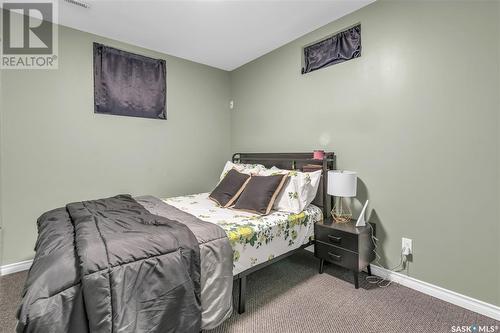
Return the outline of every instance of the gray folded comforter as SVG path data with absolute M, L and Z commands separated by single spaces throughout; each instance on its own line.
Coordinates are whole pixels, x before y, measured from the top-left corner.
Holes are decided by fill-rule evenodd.
M 229 243 L 217 226 L 197 219 L 191 215 L 183 213 L 153 197 L 142 198 L 142 205 L 128 195 L 121 195 L 111 198 L 69 204 L 65 207 L 45 213 L 38 220 L 39 235 L 35 249 L 36 255 L 24 288 L 22 303 L 18 311 L 17 332 L 198 332 L 202 326 L 208 328 L 216 326 L 230 315 L 231 311 L 232 262 L 228 273 L 227 264 Z M 215 279 L 204 276 L 208 267 L 202 268 L 205 258 L 200 258 L 201 251 L 207 255 L 205 242 L 219 258 L 213 258 L 211 273 L 216 275 Z M 218 294 L 215 298 L 207 287 L 207 280 L 213 283 Z M 162 211 L 158 216 L 144 208 L 144 204 Z M 231 280 L 228 284 L 227 275 L 231 275 Z M 214 302 L 207 303 L 203 297 Z

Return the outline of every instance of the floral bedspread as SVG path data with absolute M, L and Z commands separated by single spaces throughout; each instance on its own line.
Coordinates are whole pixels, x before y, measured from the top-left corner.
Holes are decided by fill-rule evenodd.
M 233 274 L 235 275 L 253 266 L 267 261 L 307 243 L 313 236 L 315 222 L 323 219 L 321 209 L 313 205 L 309 205 L 304 211 L 298 214 L 276 211 L 266 216 L 262 216 L 246 212 L 224 208 L 217 207 L 215 203 L 208 198 L 209 192 L 191 195 L 162 199 L 167 203 L 193 215 L 204 221 L 215 223 L 222 227 L 226 232 L 233 248 Z

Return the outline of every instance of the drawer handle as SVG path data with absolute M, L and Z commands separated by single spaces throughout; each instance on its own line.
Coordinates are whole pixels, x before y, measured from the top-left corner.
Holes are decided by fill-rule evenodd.
M 328 255 L 333 259 L 336 261 L 341 261 L 342 257 L 341 255 L 337 255 L 331 252 L 328 252 Z
M 330 242 L 335 243 L 340 243 L 342 238 L 341 237 L 337 237 L 332 235 L 328 235 L 328 237 L 330 241 Z

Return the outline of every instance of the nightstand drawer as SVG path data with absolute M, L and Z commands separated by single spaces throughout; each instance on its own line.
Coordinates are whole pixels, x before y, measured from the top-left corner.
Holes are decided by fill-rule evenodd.
M 316 241 L 315 246 L 315 256 L 321 259 L 323 259 L 349 269 L 357 271 L 359 266 L 358 259 L 358 254 L 338 247 L 333 245 L 328 244 L 321 241 Z
M 315 226 L 315 239 L 325 243 L 337 246 L 354 252 L 358 252 L 358 238 L 356 234 L 354 234 L 335 229 L 316 223 Z

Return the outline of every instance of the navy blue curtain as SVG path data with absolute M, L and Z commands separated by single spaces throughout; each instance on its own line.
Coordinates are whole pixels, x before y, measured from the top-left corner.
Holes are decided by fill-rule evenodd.
M 302 69 L 302 74 L 308 73 L 318 69 L 359 57 L 361 56 L 361 25 L 358 25 L 341 32 L 331 37 L 304 48 L 304 66 Z
M 109 47 L 94 42 L 94 113 L 162 119 L 166 119 L 166 60 L 150 58 Z

